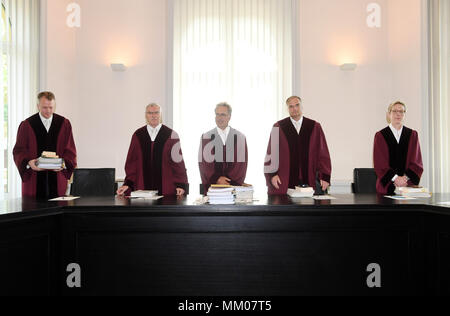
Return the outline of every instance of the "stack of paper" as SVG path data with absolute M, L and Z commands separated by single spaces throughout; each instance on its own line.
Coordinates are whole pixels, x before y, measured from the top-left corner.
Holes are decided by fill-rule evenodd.
M 53 152 L 43 151 L 41 155 L 41 157 L 46 158 L 59 158 L 59 156 L 57 156 L 56 152 Z
M 131 198 L 135 198 L 150 199 L 154 198 L 158 196 L 158 191 L 149 191 L 141 190 L 139 191 L 135 191 L 131 193 Z
M 315 192 L 313 188 L 311 187 L 305 187 L 307 188 L 300 187 L 296 187 L 294 191 L 294 189 L 288 189 L 288 195 L 293 198 L 311 198 L 313 197 Z
M 401 196 L 405 197 L 414 198 L 430 198 L 432 195 L 427 188 L 419 187 L 403 187 L 405 188 L 400 188 L 398 189 L 401 195 Z
M 242 203 L 253 202 L 253 198 L 254 190 L 252 186 L 238 186 L 240 187 L 235 187 L 236 200 L 236 203 Z
M 63 169 L 64 167 L 64 160 L 58 156 L 53 152 L 43 152 L 41 156 L 38 160 L 36 164 L 40 169 L 50 170 L 54 170 Z
M 230 205 L 235 204 L 234 188 L 232 187 L 222 187 L 224 188 L 216 187 L 211 187 L 208 192 L 207 195 L 209 199 L 209 203 L 213 205 Z

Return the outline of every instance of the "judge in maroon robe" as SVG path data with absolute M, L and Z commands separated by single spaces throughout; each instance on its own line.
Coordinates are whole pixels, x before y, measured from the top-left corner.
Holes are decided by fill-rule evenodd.
M 137 130 L 132 137 L 131 143 L 128 154 L 125 167 L 126 177 L 124 184 L 117 192 L 118 195 L 130 195 L 132 191 L 145 190 L 159 191 L 159 195 L 168 196 L 182 196 L 189 193 L 189 185 L 185 166 L 181 150 L 180 140 L 177 133 L 165 125 L 161 124 L 161 109 L 159 105 L 155 104 L 150 104 L 146 110 L 147 125 Z
M 242 133 L 230 127 L 229 123 L 232 113 L 232 109 L 230 105 L 226 103 L 221 103 L 216 106 L 216 122 L 218 127 L 202 135 L 199 151 L 199 167 L 204 191 L 205 195 L 209 188 L 212 184 L 241 186 L 244 184 L 246 176 L 248 163 L 248 154 L 246 138 Z
M 400 102 L 395 102 L 389 106 L 387 117 L 390 125 L 376 134 L 374 144 L 374 165 L 377 176 L 377 182 L 376 186 L 378 194 L 389 195 L 394 195 L 397 187 L 418 186 L 423 172 L 423 166 L 418 134 L 417 132 L 404 126 L 403 123 L 406 111 L 406 107 L 404 103 Z
M 39 113 L 34 115 L 22 122 L 19 127 L 16 144 L 13 150 L 14 160 L 20 174 L 22 181 L 22 196 L 40 199 L 49 199 L 61 196 L 65 196 L 69 179 L 70 179 L 77 164 L 76 155 L 76 149 L 74 141 L 70 122 L 65 118 L 54 113 L 55 109 L 55 97 L 53 93 L 49 92 L 41 92 L 38 97 L 38 107 Z M 65 165 L 65 169 L 59 170 L 43 170 L 36 166 L 36 161 L 44 151 L 55 152 L 59 157 L 64 159 Z
M 294 96 L 288 99 L 286 103 L 289 109 L 290 117 L 276 123 L 272 129 L 271 138 L 269 142 L 265 164 L 265 173 L 268 190 L 268 195 L 286 195 L 289 188 L 293 189 L 297 186 L 308 186 L 314 188 L 317 194 L 322 193 L 328 189 L 330 183 L 332 167 L 328 148 L 325 136 L 320 124 L 303 116 L 302 111 L 301 98 Z

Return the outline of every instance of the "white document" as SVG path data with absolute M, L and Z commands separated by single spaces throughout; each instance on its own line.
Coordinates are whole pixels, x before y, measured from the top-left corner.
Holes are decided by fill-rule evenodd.
M 154 196 L 152 197 L 130 197 L 130 199 L 135 200 L 149 200 L 153 201 L 158 200 L 163 198 L 165 196 Z
M 416 200 L 416 198 L 407 197 L 403 196 L 384 196 L 387 198 L 395 200 Z
M 52 202 L 61 201 L 71 201 L 81 198 L 79 197 L 59 197 L 54 199 L 48 200 Z
M 325 195 L 321 196 L 313 196 L 313 199 L 316 200 L 334 200 L 338 199 L 334 197 L 329 195 Z

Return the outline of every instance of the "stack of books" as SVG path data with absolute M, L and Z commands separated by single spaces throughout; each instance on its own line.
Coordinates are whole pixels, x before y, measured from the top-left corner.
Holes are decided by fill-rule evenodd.
M 159 192 L 157 191 L 149 191 L 141 190 L 139 191 L 135 191 L 131 193 L 131 198 L 149 199 L 153 199 L 153 198 L 157 197 Z
M 311 198 L 313 197 L 315 192 L 313 188 L 311 187 L 296 187 L 294 191 L 294 189 L 288 189 L 288 195 L 293 198 Z
M 253 202 L 253 198 L 254 190 L 252 186 L 238 186 L 240 187 L 235 187 L 235 196 L 236 194 L 235 202 L 238 203 L 248 203 Z
M 64 160 L 58 156 L 53 152 L 43 152 L 40 158 L 38 158 L 36 165 L 38 167 L 41 169 L 50 170 L 54 170 L 63 169 L 64 167 Z
M 419 187 L 406 187 L 402 188 L 399 188 L 398 190 L 401 196 L 402 196 L 410 198 L 430 198 L 432 195 L 427 188 Z
M 209 200 L 209 204 L 214 205 L 231 205 L 235 204 L 234 188 L 230 186 L 211 186 L 207 194 Z

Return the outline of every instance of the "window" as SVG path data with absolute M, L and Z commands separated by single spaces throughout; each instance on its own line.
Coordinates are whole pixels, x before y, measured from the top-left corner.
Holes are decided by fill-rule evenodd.
M 430 12 L 429 26 L 431 31 L 430 45 L 431 43 L 430 52 L 431 61 L 430 78 L 431 86 L 430 92 L 431 140 L 431 146 L 432 188 L 435 193 L 443 193 L 450 192 L 450 140 L 449 136 L 450 124 L 450 21 L 450 3 L 446 0 L 432 0 L 430 3 Z
M 8 193 L 8 198 L 16 198 L 21 196 L 21 180 L 19 174 L 12 158 L 12 149 L 15 145 L 17 132 L 20 123 L 35 111 L 36 97 L 39 85 L 39 26 L 40 0 L 1 0 L 1 19 L 0 28 L 1 46 L 0 63 L 2 77 L 0 81 L 0 115 L 0 168 L 1 172 L 0 181 L 0 197 Z
M 215 105 L 221 102 L 227 102 L 234 108 L 230 126 L 246 134 L 249 150 L 249 162 L 246 183 L 253 184 L 258 192 L 266 192 L 263 170 L 265 154 L 272 125 L 287 114 L 284 100 L 292 94 L 292 0 L 173 0 L 174 19 L 173 99 L 174 129 L 180 134 L 182 146 L 193 194 L 198 193 L 200 178 L 197 159 L 199 142 L 202 134 L 216 127 L 214 116 Z M 184 146 L 188 142 L 195 142 L 193 146 Z
M 11 37 L 11 21 L 7 18 L 6 9 L 3 3 L 1 5 L 1 23 L 0 27 L 1 47 L 1 55 L 0 59 L 1 73 L 0 92 L 1 90 L 0 101 L 1 110 L 0 108 L 0 132 L 0 172 L 1 176 L 0 181 L 0 196 L 8 192 L 8 187 L 7 183 L 8 175 L 8 80 L 9 76 L 8 63 L 8 48 Z

